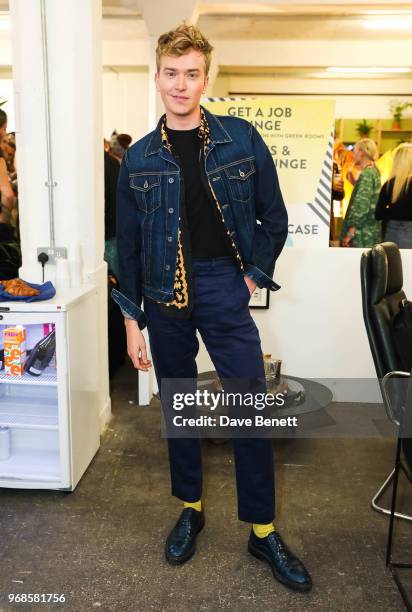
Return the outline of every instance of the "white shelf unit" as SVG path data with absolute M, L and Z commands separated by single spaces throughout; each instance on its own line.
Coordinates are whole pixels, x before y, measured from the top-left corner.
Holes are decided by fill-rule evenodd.
M 24 384 L 25 385 L 57 385 L 57 372 L 56 368 L 48 367 L 44 371 L 40 377 L 36 377 L 26 372 L 20 377 L 7 375 L 4 371 L 0 371 L 0 383 L 12 383 L 18 385 Z
M 60 483 L 59 454 L 57 450 L 45 450 L 17 448 L 13 453 L 9 459 L 1 462 L 1 467 L 2 479 L 9 479 L 8 486 L 19 485 L 25 480 L 28 484 L 41 481 L 47 485 Z M 41 487 L 45 489 L 50 487 Z M 28 486 L 26 488 L 32 488 Z
M 42 302 L 0 302 L 0 346 L 3 347 L 3 329 L 20 324 L 27 330 L 27 352 L 54 326 L 56 334 L 56 351 L 50 365 L 37 377 L 26 372 L 21 376 L 8 376 L 4 370 L 0 370 L 0 426 L 6 426 L 10 429 L 11 453 L 8 459 L 0 461 L 0 487 L 39 489 L 60 489 L 70 491 L 74 489 L 100 446 L 100 434 L 98 410 L 97 365 L 97 326 L 96 322 L 97 290 L 94 286 L 75 290 L 68 290 L 52 299 Z

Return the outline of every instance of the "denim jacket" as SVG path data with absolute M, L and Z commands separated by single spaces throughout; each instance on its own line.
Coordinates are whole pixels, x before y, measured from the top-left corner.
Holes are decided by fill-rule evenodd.
M 142 330 L 147 324 L 147 316 L 140 307 L 143 295 L 157 301 L 168 302 L 172 301 L 176 269 L 179 220 L 179 207 L 181 183 L 180 167 L 170 151 L 163 145 L 160 128 L 163 116 L 154 130 L 138 141 L 126 151 L 121 165 L 117 190 L 117 242 L 120 290 L 112 289 L 112 296 L 126 317 L 135 319 Z M 236 117 L 214 115 L 202 106 L 211 132 L 204 162 L 209 185 L 221 210 L 223 221 L 242 259 L 244 272 L 254 280 L 258 287 L 277 290 L 281 287 L 272 279 L 276 261 L 287 239 L 288 221 L 275 166 L 269 150 L 258 131 L 246 120 Z

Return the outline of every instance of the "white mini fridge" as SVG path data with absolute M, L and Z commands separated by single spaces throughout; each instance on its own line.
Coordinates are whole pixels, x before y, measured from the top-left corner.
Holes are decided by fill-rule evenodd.
M 9 374 L 5 372 L 4 359 L 0 371 L 0 425 L 2 437 L 7 436 L 8 452 L 4 453 L 4 439 L 0 442 L 3 446 L 3 452 L 0 456 L 0 487 L 30 489 L 57 489 L 73 491 L 100 446 L 98 370 L 98 312 L 97 289 L 94 285 L 77 289 L 66 289 L 50 300 L 34 302 L 0 301 L 0 352 L 4 347 L 4 337 L 10 339 L 10 327 L 22 326 L 26 333 L 26 358 L 40 340 L 55 330 L 55 352 L 48 366 L 37 376 L 24 371 L 22 375 L 10 374 L 10 344 L 7 344 Z M 4 330 L 9 329 L 5 337 Z

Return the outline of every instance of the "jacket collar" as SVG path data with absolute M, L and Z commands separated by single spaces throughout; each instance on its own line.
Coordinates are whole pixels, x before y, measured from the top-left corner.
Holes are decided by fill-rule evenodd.
M 229 142 L 232 142 L 231 138 L 222 125 L 218 118 L 200 104 L 201 116 L 201 122 L 199 132 L 199 136 L 203 139 L 205 146 Z M 145 151 L 145 157 L 159 152 L 163 146 L 170 150 L 170 146 L 167 138 L 167 134 L 165 129 L 166 121 L 166 114 L 163 114 L 159 120 L 156 128 L 152 134 Z

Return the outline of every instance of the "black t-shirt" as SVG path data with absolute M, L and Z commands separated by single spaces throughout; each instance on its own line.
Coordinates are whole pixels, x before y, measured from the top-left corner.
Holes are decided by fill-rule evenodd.
M 397 201 L 391 204 L 394 182 L 394 178 L 391 178 L 382 186 L 376 208 L 375 215 L 376 219 L 407 221 L 412 221 L 412 180 L 409 181 L 405 189 L 401 193 Z
M 202 141 L 198 134 L 199 127 L 189 130 L 174 130 L 166 127 L 167 135 L 174 151 L 177 155 L 179 164 L 182 170 L 184 186 L 184 202 L 187 224 L 189 229 L 191 254 L 193 259 L 209 258 L 233 255 L 233 250 L 231 246 L 216 204 L 208 187 L 205 172 L 201 172 L 201 164 L 204 163 L 201 154 Z

